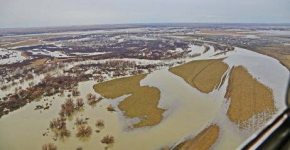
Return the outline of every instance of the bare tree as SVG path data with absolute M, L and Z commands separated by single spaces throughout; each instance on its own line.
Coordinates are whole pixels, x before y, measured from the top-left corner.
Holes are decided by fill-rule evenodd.
M 42 150 L 57 150 L 57 146 L 52 143 L 47 143 L 49 144 L 45 144 L 42 146 Z
M 114 143 L 114 137 L 110 135 L 105 135 L 107 136 L 103 137 L 104 138 L 100 141 L 103 143 L 107 144 Z

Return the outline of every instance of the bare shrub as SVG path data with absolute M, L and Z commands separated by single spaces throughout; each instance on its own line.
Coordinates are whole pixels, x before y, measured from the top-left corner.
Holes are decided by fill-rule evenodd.
M 72 91 L 72 95 L 75 96 L 79 96 L 80 95 L 80 91 L 77 90 L 77 88 L 74 88 Z
M 103 98 L 104 97 L 99 97 L 96 101 L 97 103 L 101 101 Z
M 114 107 L 110 104 L 107 108 L 108 111 L 115 111 Z
M 60 116 L 63 117 L 65 116 L 65 113 L 63 109 L 61 109 L 59 113 Z
M 77 116 L 75 124 L 78 125 L 88 124 L 87 123 L 87 121 L 81 118 L 78 118 Z
M 88 93 L 86 96 L 87 100 L 91 99 L 93 95 L 92 93 Z
M 30 73 L 29 72 L 26 76 L 26 79 L 29 80 L 33 79 L 35 77 Z
M 51 120 L 49 125 L 50 127 L 51 128 L 53 129 L 54 128 L 61 130 L 59 129 L 62 129 L 66 127 L 65 119 L 63 118 L 55 118 L 57 119 L 53 119 L 52 122 Z
M 76 101 L 76 109 L 80 109 L 78 108 L 83 107 L 84 103 L 82 98 L 77 98 Z
M 96 126 L 98 126 L 103 127 L 104 125 L 104 120 L 99 119 L 98 121 L 97 119 Z
M 79 147 L 75 150 L 82 150 L 82 147 Z
M 62 108 L 59 114 L 61 116 L 66 116 L 64 115 L 71 116 L 74 111 L 75 107 L 75 105 L 73 101 L 73 99 L 69 98 L 68 98 L 65 103 L 61 105 Z
M 64 94 L 64 89 L 60 89 L 59 92 L 62 94 Z
M 42 146 L 42 150 L 57 150 L 57 146 L 52 143 L 47 143 L 49 144 L 45 144 Z
M 77 134 L 75 135 L 78 137 L 89 137 L 92 133 L 92 128 L 89 126 L 82 125 L 80 126 L 79 126 L 77 130 L 78 130 Z
M 64 128 L 59 131 L 59 136 L 62 137 L 69 137 L 71 134 L 72 133 L 68 130 L 67 129 L 65 126 Z
M 96 104 L 97 103 L 97 99 L 96 95 L 91 94 L 90 92 L 87 96 L 87 103 L 90 105 Z M 88 95 L 89 95 L 89 96 L 88 97 Z
M 2 85 L 0 89 L 3 90 L 5 90 L 9 87 L 6 85 Z
M 110 135 L 107 135 L 104 137 L 103 138 L 101 141 L 102 143 L 109 144 L 114 143 L 114 137 Z

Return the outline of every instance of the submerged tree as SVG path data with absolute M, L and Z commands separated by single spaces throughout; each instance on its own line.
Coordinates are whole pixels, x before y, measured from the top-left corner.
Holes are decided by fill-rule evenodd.
M 65 103 L 61 105 L 62 109 L 60 110 L 59 115 L 63 117 L 63 116 L 68 115 L 66 116 L 71 116 L 74 111 L 75 107 L 75 103 L 74 105 L 73 99 L 69 98 L 68 98 Z
M 55 118 L 57 119 L 52 119 L 54 120 L 50 121 L 49 127 L 50 125 L 50 128 L 54 129 L 55 128 L 56 129 L 60 129 L 58 130 L 65 128 L 66 126 L 65 119 L 63 118 Z
M 58 135 L 61 137 L 69 137 L 71 134 L 71 132 L 65 127 L 59 131 Z
M 103 138 L 101 141 L 102 143 L 109 144 L 114 143 L 114 137 L 110 135 L 107 135 L 104 137 Z
M 77 98 L 76 101 L 76 109 L 78 109 L 82 107 L 83 107 L 84 103 L 82 98 Z
M 89 137 L 92 133 L 92 128 L 89 126 L 82 125 L 80 126 L 79 126 L 77 130 L 78 130 L 77 134 L 75 135 L 78 137 Z
M 90 105 L 96 104 L 98 101 L 96 95 L 94 95 L 90 93 L 88 94 L 87 95 L 87 103 Z
M 80 95 L 80 91 L 77 90 L 77 88 L 74 88 L 72 91 L 72 95 L 75 96 L 79 96 Z
M 78 118 L 77 116 L 75 124 L 78 125 L 88 124 L 87 123 L 87 121 L 81 118 Z
M 99 119 L 98 121 L 97 119 L 96 126 L 103 127 L 104 125 L 104 120 Z
M 110 104 L 107 108 L 108 111 L 115 111 L 114 107 Z
M 57 150 L 57 146 L 52 143 L 48 143 L 46 144 L 45 144 L 42 146 L 42 150 Z

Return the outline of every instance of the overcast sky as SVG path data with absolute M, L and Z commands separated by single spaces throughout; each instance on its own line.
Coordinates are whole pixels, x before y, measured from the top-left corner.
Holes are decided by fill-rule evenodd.
M 70 25 L 112 24 L 135 23 L 290 23 L 290 0 L 0 0 L 0 28 L 23 27 L 63 26 Z

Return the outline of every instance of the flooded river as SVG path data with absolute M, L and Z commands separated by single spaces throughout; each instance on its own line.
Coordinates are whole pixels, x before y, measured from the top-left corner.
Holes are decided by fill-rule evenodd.
M 220 128 L 220 134 L 217 141 L 212 147 L 214 149 L 235 149 L 247 139 L 254 132 L 250 129 L 239 129 L 237 125 L 231 122 L 228 118 L 226 114 L 229 103 L 224 97 L 227 85 L 227 81 L 220 89 L 207 94 L 202 93 L 192 87 L 181 78 L 169 72 L 168 69 L 161 69 L 150 74 L 140 82 L 141 86 L 150 86 L 157 87 L 161 92 L 161 96 L 158 107 L 166 109 L 162 122 L 155 126 L 138 129 L 126 130 L 127 123 L 126 119 L 119 110 L 112 112 L 106 111 L 109 104 L 117 105 L 117 103 L 127 97 L 128 95 L 123 96 L 116 99 L 104 99 L 95 106 L 90 106 L 85 103 L 84 109 L 76 113 L 66 121 L 68 130 L 71 130 L 71 137 L 53 141 L 54 134 L 49 128 L 49 122 L 54 118 L 58 117 L 58 113 L 66 98 L 67 93 L 62 96 L 57 95 L 49 97 L 45 97 L 38 101 L 33 102 L 20 109 L 3 116 L 0 120 L 0 149 L 12 150 L 17 149 L 41 149 L 41 146 L 46 143 L 54 143 L 60 149 L 74 149 L 81 147 L 84 149 L 103 149 L 107 146 L 109 149 L 124 150 L 132 149 L 149 150 L 171 147 L 197 134 L 206 127 L 211 124 L 217 124 Z M 230 53 L 224 61 L 230 66 L 241 65 L 245 66 L 254 77 L 259 78 L 259 81 L 272 89 L 277 107 L 280 113 L 285 107 L 283 104 L 289 73 L 279 62 L 269 57 L 252 52 L 248 53 L 241 49 L 236 49 L 241 53 L 235 52 Z M 88 125 L 92 127 L 93 131 L 92 135 L 86 140 L 80 139 L 75 136 L 76 130 L 75 120 L 77 117 L 82 118 L 88 118 Z M 92 87 L 97 82 L 91 81 L 79 83 L 79 89 L 81 93 L 80 97 L 84 98 L 89 93 L 95 93 Z M 102 144 L 100 141 L 107 134 L 115 136 L 115 143 L 111 145 Z M 37 105 L 44 105 L 51 102 L 51 107 L 47 110 L 34 110 Z M 95 126 L 96 120 L 103 119 L 105 123 L 105 127 L 101 129 Z M 273 72 L 280 71 L 280 76 L 277 72 L 270 76 L 267 71 L 271 67 Z M 273 77 L 278 80 L 274 84 L 272 81 Z M 100 133 L 96 133 L 95 130 L 100 130 Z M 49 134 L 43 137 L 43 133 Z M 246 64 L 244 60 L 249 60 Z

